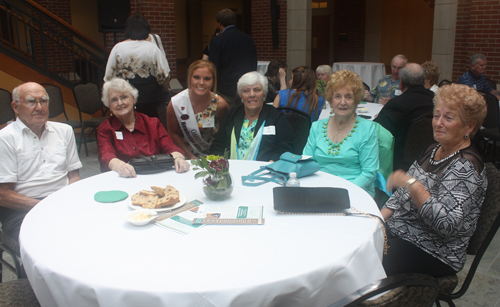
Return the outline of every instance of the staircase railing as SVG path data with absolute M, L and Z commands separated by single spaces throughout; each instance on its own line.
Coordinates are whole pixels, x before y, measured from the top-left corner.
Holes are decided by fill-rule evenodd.
M 0 51 L 12 58 L 49 77 L 70 89 L 79 81 L 86 81 L 101 85 L 107 58 L 107 53 L 103 48 L 59 18 L 44 9 L 32 1 L 20 1 L 0 0 Z

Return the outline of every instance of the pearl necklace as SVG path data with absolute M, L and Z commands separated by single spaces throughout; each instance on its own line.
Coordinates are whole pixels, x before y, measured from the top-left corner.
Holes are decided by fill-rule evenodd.
M 330 154 L 334 156 L 339 154 L 340 152 L 341 145 L 342 145 L 344 141 L 347 141 L 348 137 L 351 137 L 351 133 L 354 133 L 357 126 L 358 120 L 356 120 L 352 130 L 350 132 L 347 136 L 342 139 L 339 143 L 335 144 L 328 138 L 327 130 L 328 122 L 330 121 L 326 121 L 323 125 L 323 138 L 324 136 L 326 143 L 327 141 L 329 146 L 328 150 L 328 154 Z M 345 127 L 338 132 L 336 136 L 342 131 Z
M 459 150 L 458 150 L 447 157 L 442 159 L 438 161 L 435 161 L 434 158 L 437 151 L 441 146 L 442 145 L 437 145 L 433 150 L 431 154 L 431 156 L 429 160 L 429 163 L 433 165 L 437 165 L 441 163 L 446 161 L 454 156 L 461 151 Z

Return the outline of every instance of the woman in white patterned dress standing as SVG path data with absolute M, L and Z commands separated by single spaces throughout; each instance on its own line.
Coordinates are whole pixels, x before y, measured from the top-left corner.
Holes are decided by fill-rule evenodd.
M 115 77 L 121 78 L 130 82 L 139 92 L 139 97 L 136 106 L 136 110 L 151 117 L 158 117 L 157 110 L 159 104 L 164 102 L 164 97 L 163 88 L 168 91 L 169 70 L 169 65 L 164 53 L 158 47 L 156 41 L 151 41 L 149 36 L 150 28 L 149 22 L 145 18 L 136 12 L 128 18 L 126 23 L 125 34 L 126 40 L 115 45 L 111 52 L 107 63 L 104 81 L 108 81 Z

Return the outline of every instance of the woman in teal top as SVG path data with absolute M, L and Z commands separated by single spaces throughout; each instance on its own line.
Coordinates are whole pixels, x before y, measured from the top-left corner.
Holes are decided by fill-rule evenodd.
M 353 72 L 341 69 L 330 76 L 325 93 L 326 98 L 329 102 L 335 115 L 329 118 L 315 122 L 312 125 L 307 143 L 302 154 L 312 156 L 321 165 L 321 170 L 351 181 L 365 190 L 373 197 L 375 194 L 374 183 L 379 165 L 377 136 L 374 123 L 357 116 L 356 109 L 358 104 L 364 96 L 364 88 L 361 78 Z

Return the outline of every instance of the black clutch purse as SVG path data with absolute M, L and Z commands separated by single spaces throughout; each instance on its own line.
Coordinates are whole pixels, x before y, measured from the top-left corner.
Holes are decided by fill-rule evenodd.
M 274 208 L 277 212 L 285 214 L 331 214 L 343 212 L 346 209 L 351 209 L 349 195 L 347 190 L 342 188 L 324 187 L 273 187 Z
M 173 169 L 175 169 L 175 161 L 173 157 L 169 154 L 159 154 L 155 155 L 147 156 L 142 155 L 131 158 L 128 163 L 133 166 L 137 174 L 149 174 L 161 172 Z

